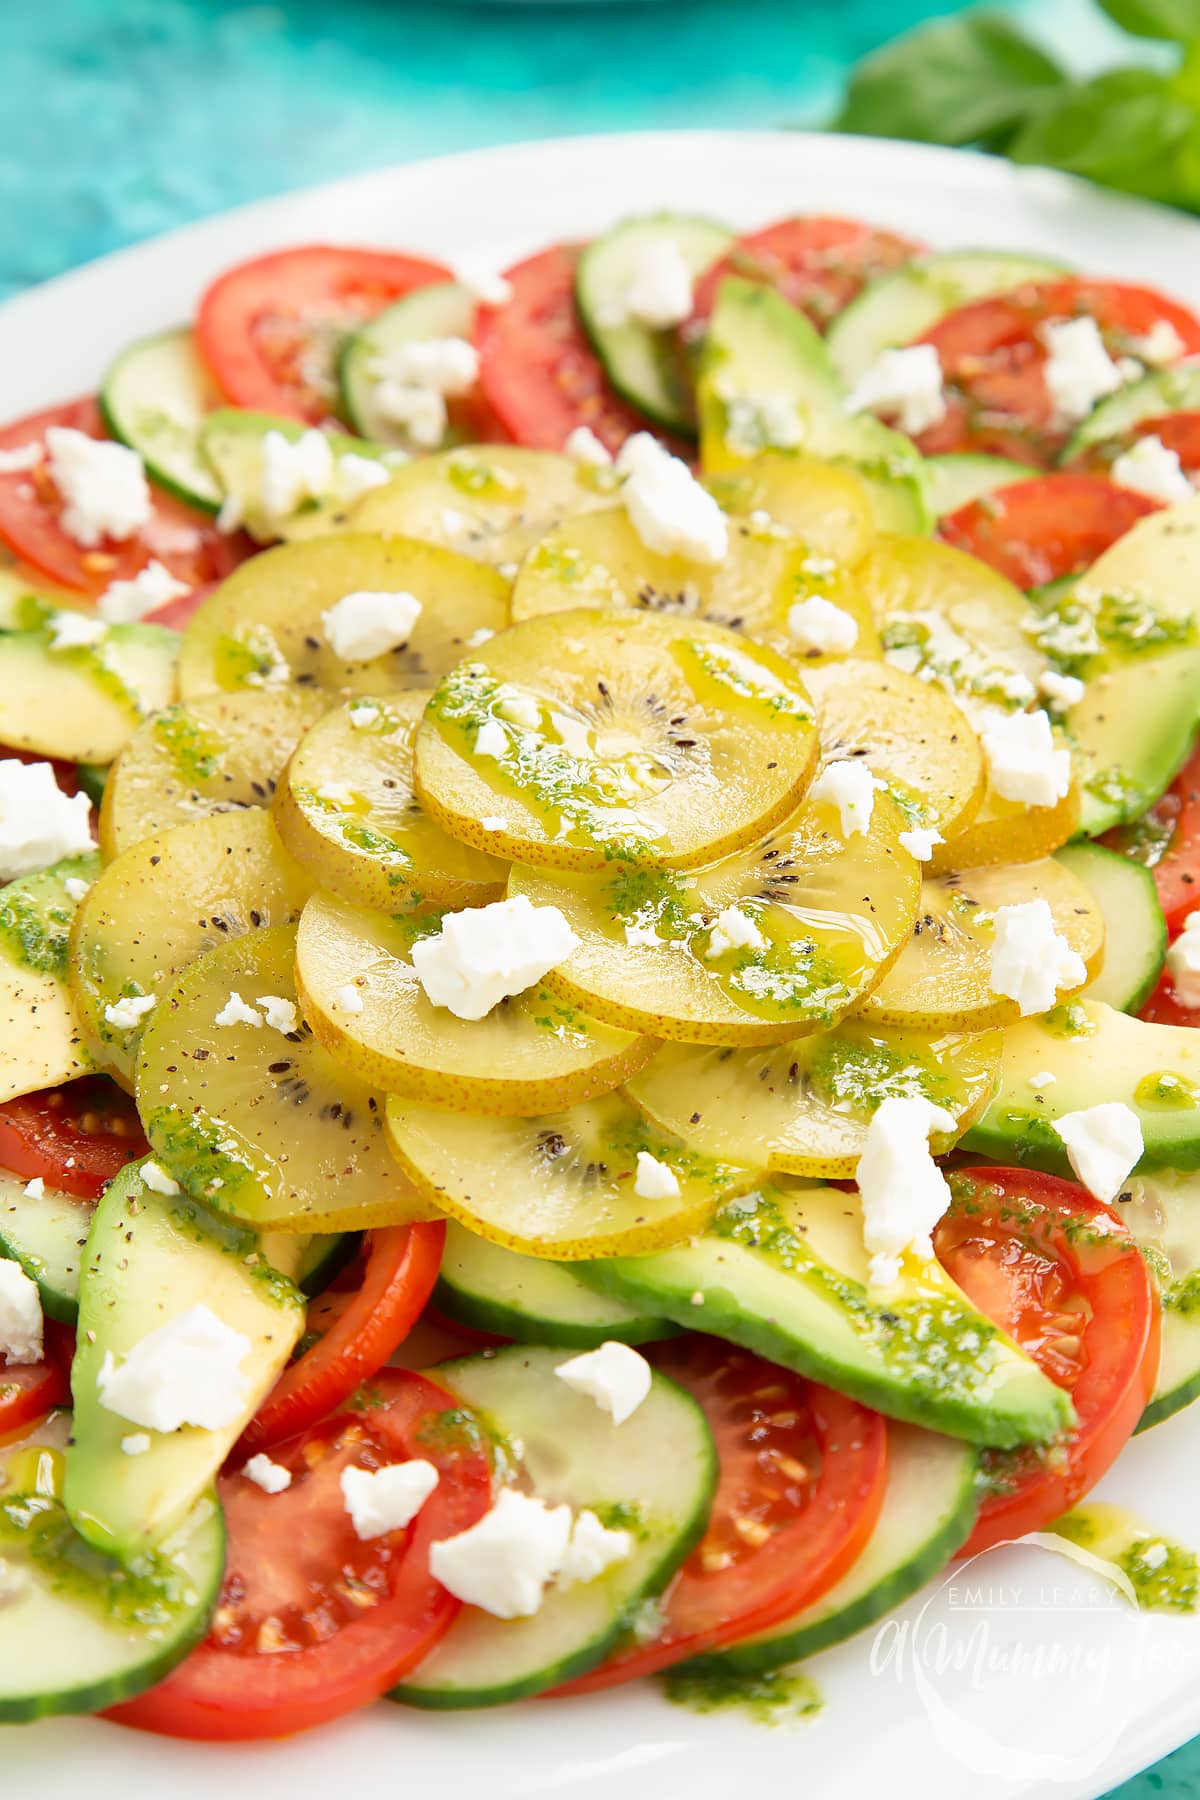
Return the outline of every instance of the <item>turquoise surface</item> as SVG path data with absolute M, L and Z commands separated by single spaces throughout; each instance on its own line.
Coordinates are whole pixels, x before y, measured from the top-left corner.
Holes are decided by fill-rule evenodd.
M 925 16 L 957 9 L 918 0 L 645 0 L 609 6 L 408 4 L 405 0 L 290 0 L 281 6 L 233 0 L 0 0 L 0 297 L 115 247 L 252 198 L 431 153 L 562 133 L 699 125 L 752 126 L 819 122 L 829 111 L 847 66 L 873 46 Z M 1200 1740 L 1118 1791 L 1121 1800 L 1200 1797 Z M 1077 0 L 1024 0 L 1024 11 L 1054 12 L 1057 36 L 1078 45 Z M 796 196 L 801 208 L 820 196 Z

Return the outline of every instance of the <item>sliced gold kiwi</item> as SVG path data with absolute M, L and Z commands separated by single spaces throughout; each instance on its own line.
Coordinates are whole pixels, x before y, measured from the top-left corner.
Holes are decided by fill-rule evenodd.
M 869 831 L 842 838 L 833 808 L 812 802 L 760 842 L 693 873 L 643 865 L 617 865 L 603 873 L 583 875 L 518 866 L 512 872 L 509 891 L 526 895 L 534 905 L 558 905 L 581 942 L 547 977 L 547 985 L 597 1016 L 666 1039 L 721 1044 L 771 1043 L 830 1026 L 858 1005 L 909 940 L 921 887 L 920 867 L 899 842 L 906 817 L 886 793 L 878 793 Z M 738 945 L 721 928 L 718 916 L 730 907 L 751 924 L 761 942 Z
M 342 1063 L 375 1085 L 443 1107 L 496 1115 L 526 1115 L 570 1104 L 611 1090 L 647 1063 L 657 1044 L 641 1035 L 597 1022 L 540 984 L 501 1003 L 480 1021 L 463 1020 L 428 1000 L 412 966 L 411 947 L 418 938 L 440 929 L 440 911 L 395 920 L 357 908 L 328 894 L 319 894 L 305 906 L 298 935 L 297 980 L 305 1015 L 319 1039 Z M 349 989 L 362 1010 L 345 1005 Z
M 498 568 L 511 580 L 527 551 L 565 518 L 611 504 L 620 480 L 612 468 L 597 468 L 558 453 L 507 446 L 476 446 L 423 457 L 397 473 L 387 485 L 370 491 L 356 505 L 348 521 L 352 529 L 403 535 L 439 545 Z
M 646 614 L 578 610 L 529 619 L 493 640 L 450 674 L 433 694 L 416 738 L 416 791 L 424 806 L 452 835 L 518 861 L 575 869 L 595 869 L 616 856 L 690 867 L 750 843 L 795 808 L 810 780 L 817 751 L 812 706 L 794 667 L 769 650 L 713 625 Z M 485 831 L 484 820 L 503 822 L 503 830 Z
M 807 648 L 789 625 L 790 608 L 815 596 L 835 605 L 854 622 L 854 653 L 863 658 L 881 651 L 868 606 L 853 579 L 852 570 L 769 520 L 733 523 L 727 555 L 716 565 L 698 563 L 679 555 L 660 555 L 646 548 L 622 507 L 571 519 L 543 538 L 523 563 L 511 598 L 514 621 L 579 607 L 628 608 L 686 619 L 701 618 L 739 632 L 807 666 L 849 653 L 847 649 L 827 655 Z
M 278 778 L 299 739 L 327 707 L 328 695 L 292 688 L 211 694 L 160 712 L 137 729 L 108 774 L 99 819 L 100 843 L 106 855 L 112 858 L 150 834 L 213 813 L 269 805 Z
M 508 618 L 507 585 L 499 576 L 466 557 L 413 539 L 349 533 L 275 547 L 242 564 L 198 609 L 186 628 L 180 655 L 180 692 L 186 701 L 211 692 L 293 685 L 329 691 L 338 696 L 431 687 L 480 640 L 503 628 Z M 335 653 L 322 615 L 353 592 L 411 594 L 421 605 L 409 638 L 401 647 L 364 661 L 347 661 Z
M 274 818 L 283 842 L 320 884 L 349 899 L 391 913 L 426 903 L 462 907 L 499 898 L 507 875 L 507 863 L 448 836 L 423 810 L 412 789 L 413 739 L 425 705 L 424 694 L 410 693 L 381 697 L 362 697 L 328 713 L 298 747 L 275 794 Z
M 299 1014 L 294 977 L 296 928 L 282 925 L 225 942 L 184 972 L 177 984 L 165 991 L 142 1041 L 137 1070 L 138 1110 L 155 1155 L 187 1192 L 211 1208 L 265 1228 L 303 1232 L 350 1230 L 432 1216 L 392 1159 L 383 1127 L 383 1100 L 323 1050 Z M 295 1028 L 216 1022 L 233 991 L 252 1009 L 267 996 L 294 1007 Z
M 144 839 L 109 863 L 82 902 L 71 934 L 70 979 L 75 1006 L 87 1046 L 97 1061 L 129 1086 L 132 1082 L 137 1044 L 153 1008 L 127 1027 L 106 1017 L 106 1010 L 126 1000 L 159 996 L 185 966 L 231 937 L 296 919 L 314 884 L 281 846 L 268 812 L 255 809 L 200 818 Z
M 1004 1036 L 997 1030 L 976 1034 L 898 1030 L 854 1017 L 832 1032 L 760 1049 L 711 1048 L 668 1043 L 628 1086 L 630 1097 L 664 1130 L 682 1133 L 696 1150 L 732 1162 L 754 1159 L 773 1170 L 831 1178 L 852 1177 L 864 1145 L 867 1124 L 878 1105 L 888 1096 L 924 1096 L 956 1117 L 958 1136 L 988 1105 Z M 934 1138 L 935 1151 L 947 1150 L 952 1138 Z
M 680 1136 L 659 1131 L 619 1091 L 560 1111 L 523 1119 L 460 1116 L 394 1096 L 387 1103 L 388 1128 L 395 1154 L 416 1187 L 440 1209 L 490 1241 L 543 1258 L 562 1260 L 646 1253 L 686 1239 L 702 1229 L 719 1205 L 755 1186 L 756 1173 L 711 1159 Z M 657 1198 L 639 1194 L 639 1153 L 646 1153 L 670 1172 L 667 1182 L 679 1191 Z
M 1098 967 L 1104 952 L 1105 931 L 1102 911 L 1084 884 L 1061 863 L 1047 858 L 1031 863 L 979 869 L 928 878 L 923 884 L 918 915 L 905 949 L 863 1006 L 862 1018 L 902 1027 L 979 1030 L 1016 1021 L 1021 1016 L 1016 1001 L 993 993 L 991 986 L 991 957 L 995 936 L 995 912 L 1000 906 L 1046 900 L 1057 930 L 1092 972 Z
M 985 763 L 979 740 L 962 711 L 940 688 L 877 661 L 849 659 L 805 670 L 805 682 L 816 707 L 823 754 L 828 758 L 863 757 L 876 775 L 885 780 L 914 823 L 946 833 L 959 829 L 976 814 L 985 793 Z
M 1066 794 L 1054 806 L 1030 806 L 1000 797 L 988 781 L 979 809 L 961 828 L 945 834 L 946 842 L 936 847 L 928 869 L 935 874 L 1011 862 L 1027 863 L 1049 856 L 1076 835 L 1081 815 L 1081 790 L 1076 773 Z
M 747 517 L 762 513 L 770 523 L 806 540 L 813 550 L 847 563 L 856 562 L 866 551 L 874 535 L 874 514 L 870 496 L 862 479 L 850 468 L 790 453 L 768 450 L 723 473 L 706 475 L 706 484 L 727 514 Z

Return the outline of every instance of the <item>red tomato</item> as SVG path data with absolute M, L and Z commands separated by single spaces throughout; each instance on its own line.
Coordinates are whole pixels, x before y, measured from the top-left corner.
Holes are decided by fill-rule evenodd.
M 115 580 L 132 578 L 153 559 L 163 563 L 178 580 L 194 585 L 218 580 L 231 571 L 253 548 L 248 539 L 224 537 L 211 519 L 167 495 L 154 491 L 152 516 L 136 537 L 120 542 L 109 540 L 91 550 L 78 545 L 58 524 L 63 503 L 43 463 L 31 470 L 0 475 L 0 536 L 23 560 L 65 587 L 96 594 Z M 0 450 L 42 441 L 50 426 L 68 426 L 100 440 L 107 435 L 96 403 L 88 397 L 32 415 L 0 429 Z
M 209 287 L 201 301 L 195 329 L 201 352 L 224 395 L 234 404 L 318 424 L 334 410 L 336 392 L 334 372 L 340 339 L 406 294 L 429 284 L 452 279 L 451 272 L 439 263 L 382 250 L 312 245 L 272 252 L 230 268 Z
M 1139 438 L 1155 436 L 1167 447 L 1177 453 L 1184 471 L 1192 475 L 1200 474 L 1200 411 L 1180 411 L 1144 418 L 1119 437 L 1092 446 L 1077 460 L 1080 466 L 1108 469 L 1120 454 L 1131 447 Z
M 655 1366 L 687 1388 L 701 1405 L 714 1432 L 720 1460 L 719 1483 L 706 1533 L 663 1597 L 664 1627 L 654 1642 L 617 1651 L 605 1664 L 556 1691 L 562 1695 L 590 1692 L 654 1672 L 686 1658 L 725 1645 L 786 1618 L 830 1587 L 855 1560 L 874 1526 L 886 1486 L 886 1433 L 883 1418 L 852 1401 L 719 1340 L 690 1336 L 653 1349 Z
M 954 1176 L 954 1203 L 934 1233 L 938 1260 L 979 1309 L 1009 1333 L 1053 1381 L 1070 1393 L 1078 1421 L 1069 1439 L 1048 1449 L 985 1453 L 985 1465 L 994 1485 L 962 1554 L 968 1556 L 1047 1525 L 1078 1502 L 1110 1466 L 1131 1435 L 1153 1390 L 1159 1360 L 1160 1308 L 1144 1259 L 1117 1213 L 1074 1183 L 1021 1168 L 978 1168 Z
M 574 428 L 587 425 L 614 454 L 629 436 L 645 427 L 645 420 L 614 393 L 578 319 L 573 295 L 578 248 L 556 245 L 506 271 L 513 295 L 502 306 L 478 308 L 475 338 L 480 357 L 480 381 L 485 400 L 513 441 L 526 447 L 560 451 Z
M 44 1358 L 37 1364 L 9 1363 L 4 1353 L 0 1352 L 0 1441 L 26 1433 L 32 1425 L 55 1408 L 70 1405 L 70 1364 L 74 1353 L 75 1333 L 68 1328 L 47 1319 L 44 1324 Z
M 320 1296 L 309 1309 L 308 1329 L 318 1340 L 287 1368 L 242 1436 L 238 1452 L 248 1455 L 302 1431 L 347 1400 L 359 1385 L 381 1369 L 415 1323 L 437 1279 L 445 1237 L 445 1222 L 439 1221 L 377 1230 L 369 1235 L 365 1272 L 357 1292 L 335 1292 Z
M 1025 590 L 1085 570 L 1141 517 L 1160 508 L 1158 501 L 1115 485 L 1098 474 L 1059 472 L 1007 486 L 974 501 L 941 518 L 939 534 L 945 541 L 979 558 Z
M 1200 903 L 1200 750 L 1198 746 L 1165 794 L 1134 825 L 1120 828 L 1106 838 L 1110 846 L 1147 863 L 1152 868 L 1159 900 L 1172 938 L 1181 930 L 1187 917 Z
M 491 1506 L 491 1469 L 481 1436 L 450 1393 L 417 1373 L 384 1369 L 359 1408 L 349 1408 L 272 1450 L 272 1458 L 292 1471 L 292 1485 L 280 1495 L 269 1496 L 238 1472 L 225 1474 L 217 1485 L 229 1535 L 224 1583 L 209 1637 L 159 1686 L 106 1714 L 119 1722 L 172 1737 L 241 1740 L 282 1737 L 332 1720 L 375 1700 L 424 1658 L 453 1622 L 461 1606 L 430 1574 L 429 1546 L 473 1526 Z M 365 1542 L 357 1537 L 344 1503 L 339 1480 L 346 1467 L 374 1469 L 415 1458 L 427 1459 L 438 1469 L 439 1483 L 411 1525 Z
M 947 404 L 946 417 L 916 440 L 926 454 L 973 451 L 1010 457 L 1045 467 L 1053 462 L 1069 436 L 1072 425 L 1057 416 L 1043 373 L 1048 352 L 1039 332 L 1048 323 L 1083 316 L 1093 317 L 1111 356 L 1137 355 L 1137 341 L 1162 320 L 1172 324 L 1181 339 L 1183 356 L 1200 352 L 1200 321 L 1186 308 L 1147 288 L 1113 282 L 1069 278 L 1025 285 L 1012 292 L 968 304 L 948 314 L 919 341 L 935 344 L 944 373 Z
M 687 335 L 706 322 L 712 311 L 721 280 L 731 275 L 772 286 L 823 331 L 868 282 L 918 255 L 925 246 L 901 236 L 857 221 L 820 215 L 787 219 L 738 239 L 725 255 L 700 277 L 695 287 L 693 317 L 684 328 Z
M 1148 1022 L 1195 1028 L 1200 1026 L 1200 1010 L 1185 1007 L 1177 1000 L 1172 980 L 1169 974 L 1164 974 L 1157 987 L 1141 1010 L 1139 1017 Z
M 132 1099 L 105 1076 L 86 1076 L 63 1086 L 20 1097 L 0 1105 L 0 1167 L 26 1178 L 42 1177 L 57 1189 L 85 1200 L 97 1201 L 107 1183 L 128 1163 L 149 1151 Z

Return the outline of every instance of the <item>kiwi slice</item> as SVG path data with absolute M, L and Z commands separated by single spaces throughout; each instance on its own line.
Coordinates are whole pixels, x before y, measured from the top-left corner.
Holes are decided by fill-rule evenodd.
M 831 758 L 862 757 L 880 778 L 886 780 L 914 824 L 934 828 L 945 835 L 962 827 L 979 810 L 985 791 L 985 763 L 979 740 L 962 711 L 942 689 L 882 663 L 854 658 L 805 670 L 805 683 L 816 707 L 823 754 Z
M 389 1153 L 381 1099 L 328 1055 L 299 1015 L 294 976 L 296 928 L 279 926 L 226 942 L 189 968 L 162 997 L 140 1046 L 137 1073 L 138 1108 L 149 1142 L 158 1158 L 193 1199 L 259 1227 L 293 1231 L 344 1231 L 431 1217 L 433 1211 L 417 1196 Z M 234 991 L 251 1007 L 266 996 L 292 1005 L 295 1028 L 215 1022 Z
M 381 1087 L 447 1108 L 498 1115 L 528 1115 L 608 1092 L 645 1065 L 657 1046 L 652 1039 L 593 1020 L 541 984 L 505 1001 L 480 1020 L 468 1022 L 429 1002 L 410 962 L 413 942 L 441 928 L 439 910 L 394 920 L 321 893 L 305 906 L 298 937 L 297 979 L 305 1014 L 320 1041 L 349 1068 Z M 346 1007 L 347 991 L 358 1000 L 361 1010 Z
M 621 1092 L 535 1117 L 499 1119 L 456 1115 L 392 1095 L 387 1102 L 387 1123 L 395 1155 L 418 1189 L 442 1210 L 488 1241 L 554 1261 L 647 1253 L 694 1236 L 725 1201 L 756 1186 L 756 1174 L 715 1160 L 647 1121 Z M 639 1155 L 642 1151 L 666 1166 L 678 1191 L 658 1199 L 638 1193 Z
M 805 540 L 814 551 L 852 564 L 865 554 L 875 535 L 874 513 L 869 492 L 861 477 L 850 468 L 787 452 L 765 451 L 739 464 L 738 468 L 706 476 L 706 484 L 726 513 L 737 516 L 765 515 L 767 520 Z
M 663 556 L 646 549 L 624 510 L 617 508 L 572 519 L 548 534 L 527 556 L 514 588 L 511 607 L 514 621 L 579 607 L 624 607 L 686 619 L 703 618 L 743 634 L 805 664 L 830 660 L 819 652 L 805 650 L 789 627 L 790 608 L 815 596 L 836 605 L 854 620 L 858 656 L 880 655 L 880 644 L 868 609 L 849 568 L 768 519 L 733 522 L 727 556 L 717 566 L 700 564 L 678 555 Z
M 924 1096 L 956 1117 L 958 1137 L 986 1107 L 992 1092 L 1004 1034 L 998 1030 L 975 1034 L 947 1031 L 900 1030 L 856 1018 L 844 1022 L 836 1031 L 761 1049 L 710 1048 L 668 1043 L 628 1086 L 629 1096 L 664 1130 L 680 1132 L 697 1151 L 734 1162 L 752 1159 L 772 1170 L 826 1178 L 852 1177 L 864 1146 L 867 1124 L 878 1105 L 889 1096 Z M 933 1139 L 936 1151 L 947 1150 L 954 1138 Z
M 1054 806 L 1029 806 L 1000 797 L 988 781 L 979 810 L 961 828 L 944 834 L 947 842 L 936 847 L 928 869 L 935 874 L 1015 862 L 1028 863 L 1049 856 L 1076 835 L 1080 824 L 1082 796 L 1077 773 L 1067 793 Z
M 572 869 L 596 869 L 615 858 L 691 867 L 749 843 L 794 810 L 810 780 L 818 748 L 812 706 L 794 667 L 769 650 L 713 625 L 646 614 L 577 610 L 526 620 L 487 644 L 435 689 L 416 737 L 416 788 L 423 805 L 453 835 L 516 860 Z M 503 830 L 485 831 L 484 820 L 503 821 Z
M 509 891 L 526 895 L 534 905 L 558 905 L 581 942 L 546 979 L 549 987 L 603 1019 L 671 1040 L 725 1044 L 771 1043 L 830 1026 L 860 1003 L 910 938 L 920 892 L 920 867 L 899 842 L 906 817 L 886 793 L 878 793 L 869 832 L 841 837 L 834 808 L 811 802 L 759 843 L 693 873 L 640 865 L 617 865 L 603 873 L 582 875 L 516 866 Z M 718 916 L 731 907 L 751 926 L 759 941 L 739 945 L 723 930 Z
M 243 563 L 195 612 L 185 631 L 180 654 L 179 686 L 185 702 L 211 692 L 293 685 L 330 691 L 337 696 L 431 687 L 470 650 L 472 642 L 502 629 L 508 620 L 507 585 L 498 575 L 466 557 L 415 540 L 354 533 L 276 546 Z M 332 649 L 322 615 L 350 592 L 407 593 L 421 603 L 409 640 L 399 648 L 364 661 L 345 661 Z
M 268 813 L 257 809 L 198 818 L 143 839 L 108 865 L 82 901 L 72 930 L 69 979 L 85 1043 L 97 1062 L 131 1087 L 137 1044 L 153 1007 L 127 1026 L 106 1017 L 106 1009 L 126 999 L 158 997 L 182 968 L 231 937 L 297 918 L 313 883 L 281 846 Z
M 350 520 L 353 529 L 402 535 L 445 547 L 478 561 L 496 566 L 511 580 L 524 556 L 546 533 L 570 516 L 611 505 L 620 480 L 613 468 L 596 468 L 560 453 L 507 446 L 478 446 L 452 450 L 414 460 L 387 484 L 366 494 L 355 506 Z
M 326 694 L 285 688 L 199 696 L 189 704 L 173 706 L 145 721 L 135 732 L 108 774 L 99 820 L 100 844 L 111 859 L 148 835 L 205 815 L 269 804 L 279 776 L 299 739 L 327 707 Z
M 413 737 L 425 707 L 425 695 L 409 693 L 382 697 L 362 697 L 328 713 L 298 747 L 275 794 L 274 817 L 282 841 L 321 884 L 348 899 L 394 914 L 406 906 L 428 903 L 462 907 L 499 898 L 507 875 L 507 863 L 448 836 L 423 810 L 412 789 Z
M 904 1027 L 974 1030 L 1016 1022 L 1021 1016 L 1016 1002 L 991 991 L 991 967 L 995 912 L 1001 906 L 1045 899 L 1050 907 L 1056 928 L 1092 973 L 1103 959 L 1105 934 L 1103 914 L 1090 892 L 1064 865 L 1049 857 L 1032 863 L 980 869 L 928 878 L 923 884 L 918 915 L 905 949 L 862 1008 L 863 1019 Z

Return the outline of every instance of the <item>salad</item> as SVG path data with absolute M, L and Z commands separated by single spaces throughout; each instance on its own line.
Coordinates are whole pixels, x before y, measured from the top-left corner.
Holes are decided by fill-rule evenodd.
M 877 1621 L 953 1560 L 1062 1520 L 1140 1431 L 1200 1393 L 1200 575 L 1200 318 L 1165 294 L 1008 252 L 940 252 L 855 220 L 796 217 L 741 238 L 705 218 L 629 218 L 588 246 L 554 245 L 501 274 L 377 250 L 300 246 L 226 270 L 203 295 L 194 324 L 127 347 L 88 396 L 0 429 L 0 1647 L 0 1721 L 84 1711 L 181 1738 L 286 1736 L 377 1701 L 445 1710 L 604 1688 L 669 1669 L 731 1677 L 783 1669 Z

